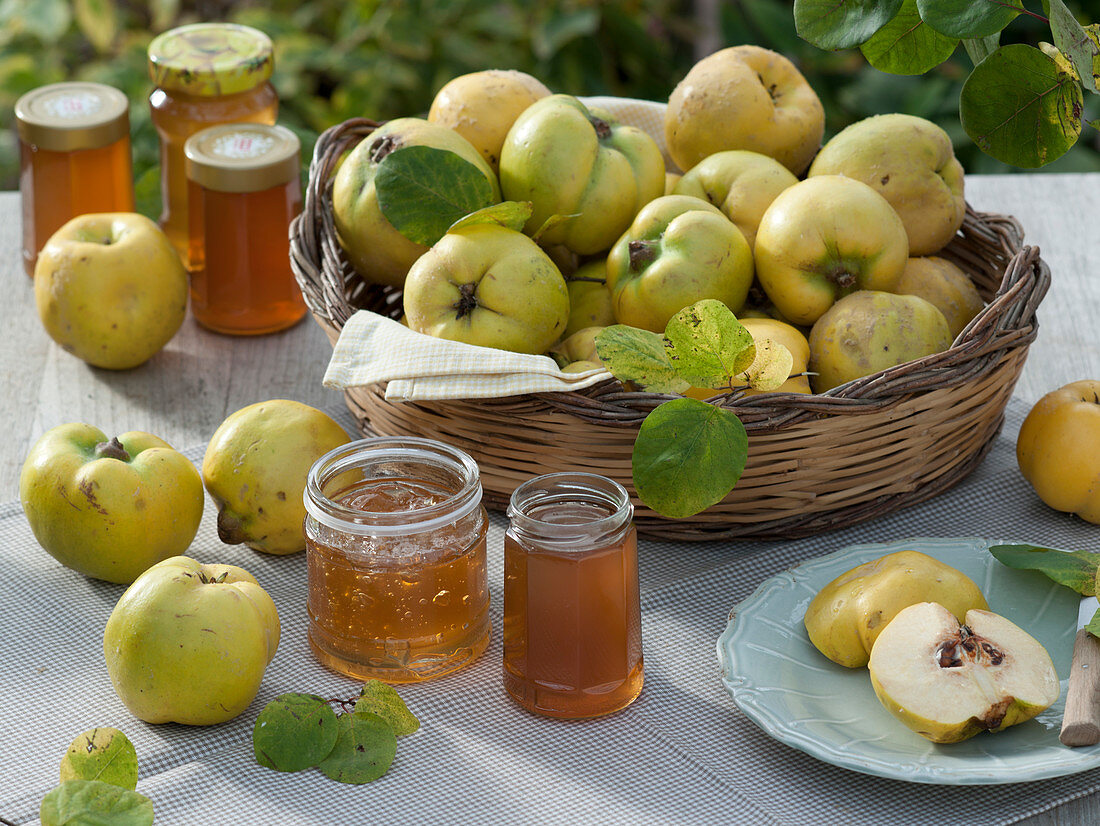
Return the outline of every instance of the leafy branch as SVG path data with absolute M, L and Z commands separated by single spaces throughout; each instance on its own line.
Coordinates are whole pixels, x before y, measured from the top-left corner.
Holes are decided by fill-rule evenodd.
M 1024 8 L 1021 0 L 891 0 L 881 3 L 822 0 L 795 0 L 794 14 L 797 33 L 806 41 L 824 50 L 859 48 L 870 65 L 888 74 L 922 75 L 949 59 L 961 42 L 975 65 L 960 94 L 960 120 L 966 133 L 983 152 L 1003 162 L 1025 168 L 1038 168 L 1059 158 L 1077 142 L 1083 128 L 1083 90 L 1097 94 L 1100 75 L 1100 24 L 1081 25 L 1061 0 L 1043 0 L 1045 16 Z M 1053 43 L 1000 45 L 1001 33 L 1020 15 L 1040 20 L 1050 26 Z

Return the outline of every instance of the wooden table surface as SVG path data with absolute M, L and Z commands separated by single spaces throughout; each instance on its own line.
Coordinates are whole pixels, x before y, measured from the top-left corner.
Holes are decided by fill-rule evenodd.
M 205 444 L 224 417 L 247 404 L 274 398 L 289 398 L 322 408 L 341 404 L 340 394 L 322 387 L 321 380 L 331 348 L 326 337 L 309 317 L 287 332 L 266 337 L 238 338 L 209 333 L 189 318 L 169 345 L 145 365 L 130 371 L 116 372 L 93 368 L 61 350 L 48 338 L 37 318 L 31 281 L 22 270 L 18 193 L 0 193 L 0 266 L 11 293 L 0 305 L 0 362 L 6 375 L 6 392 L 0 394 L 0 419 L 10 427 L 6 440 L 0 440 L 0 502 L 18 499 L 18 472 L 31 445 L 46 430 L 60 423 L 78 421 L 95 425 L 110 435 L 130 430 L 153 432 L 180 449 Z M 1096 334 L 1100 308 L 1100 240 L 1095 217 L 1100 211 L 1100 175 L 1037 175 L 971 176 L 967 181 L 967 199 L 977 210 L 1015 215 L 1026 229 L 1026 243 L 1038 245 L 1052 272 L 1052 287 L 1040 310 L 1041 329 L 1014 394 L 1028 403 L 1069 381 L 1100 377 L 1100 335 Z M 1030 826 L 1092 826 L 1100 821 L 1099 795 L 1068 803 L 1051 812 L 1022 821 Z

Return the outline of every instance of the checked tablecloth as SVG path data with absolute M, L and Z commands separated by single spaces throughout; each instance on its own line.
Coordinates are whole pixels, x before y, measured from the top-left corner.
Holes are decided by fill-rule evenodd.
M 126 732 L 137 748 L 141 774 L 138 789 L 154 802 L 157 826 L 208 824 L 632 824 L 788 824 L 792 825 L 1005 824 L 1100 789 L 1100 769 L 1036 782 L 970 787 L 912 784 L 865 775 L 828 765 L 772 739 L 739 712 L 720 682 L 715 647 L 732 607 L 768 578 L 793 565 L 855 543 L 896 541 L 915 536 L 984 536 L 1100 552 L 1100 529 L 1041 506 L 1016 469 L 1013 445 L 1025 409 L 1017 401 L 1009 406 L 1005 428 L 982 466 L 955 488 L 923 504 L 858 526 L 798 541 L 681 543 L 640 540 L 646 685 L 638 702 L 614 716 L 588 721 L 554 721 L 526 714 L 507 698 L 500 681 L 503 516 L 494 513 L 488 538 L 494 639 L 487 653 L 469 669 L 435 682 L 399 689 L 422 724 L 420 732 L 399 740 L 397 758 L 386 777 L 361 787 L 336 784 L 314 770 L 284 775 L 258 766 L 251 757 L 251 730 L 260 708 L 281 692 L 306 691 L 332 697 L 355 696 L 358 683 L 327 671 L 313 660 L 306 641 L 305 556 L 273 557 L 219 543 L 211 502 L 190 554 L 203 561 L 237 563 L 253 573 L 274 598 L 282 620 L 282 643 L 253 705 L 236 720 L 217 727 L 150 726 L 131 716 L 113 694 L 102 659 L 102 628 L 123 587 L 90 580 L 58 565 L 36 544 L 18 503 L 0 506 L 0 815 L 15 824 L 36 823 L 39 800 L 57 783 L 58 761 L 74 736 L 94 726 L 114 726 Z M 346 410 L 332 413 L 354 433 Z M 202 446 L 186 452 L 198 462 Z

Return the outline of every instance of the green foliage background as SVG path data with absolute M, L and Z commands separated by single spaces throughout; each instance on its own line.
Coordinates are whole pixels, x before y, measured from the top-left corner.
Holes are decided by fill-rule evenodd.
M 18 188 L 18 150 L 11 124 L 13 104 L 21 94 L 43 84 L 72 79 L 94 80 L 118 87 L 129 95 L 139 210 L 151 215 L 158 213 L 158 145 L 145 102 L 151 88 L 146 69 L 146 46 L 156 33 L 187 22 L 226 20 L 252 25 L 270 34 L 276 45 L 275 85 L 281 100 L 280 121 L 302 136 L 306 162 L 318 132 L 353 115 L 382 119 L 425 113 L 437 89 L 453 76 L 486 68 L 515 68 L 534 74 L 556 92 L 615 95 L 664 100 L 695 61 L 699 48 L 754 43 L 780 51 L 796 61 L 822 99 L 827 113 L 827 137 L 850 123 L 873 114 L 900 110 L 937 121 L 951 134 L 961 161 L 970 173 L 1014 171 L 974 148 L 959 125 L 958 96 L 971 64 L 961 49 L 950 61 L 921 77 L 888 76 L 867 66 L 859 51 L 823 52 L 796 37 L 791 3 L 763 0 L 696 2 L 681 0 L 409 0 L 272 0 L 261 2 L 221 0 L 0 0 L 0 115 L 6 128 L 0 148 L 0 189 Z M 1044 172 L 1100 171 L 1098 131 L 1088 128 L 1076 146 Z M 1036 42 L 1050 36 L 1046 24 L 1023 15 L 1008 27 L 1003 42 Z M 1100 96 L 1088 95 L 1085 116 L 1090 122 L 1100 118 Z M 717 28 L 697 15 L 696 7 L 717 7 Z M 1070 6 L 1082 23 L 1094 22 L 1078 4 Z

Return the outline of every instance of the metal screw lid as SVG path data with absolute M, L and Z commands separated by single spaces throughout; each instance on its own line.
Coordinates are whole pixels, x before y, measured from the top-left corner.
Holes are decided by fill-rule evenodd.
M 45 150 L 62 152 L 103 147 L 129 136 L 129 100 L 120 90 L 102 84 L 86 82 L 63 82 L 40 87 L 21 96 L 14 107 L 17 131 L 21 141 Z
M 224 192 L 255 192 L 283 185 L 299 177 L 300 141 L 294 133 L 282 126 L 247 123 L 214 125 L 197 133 L 186 141 L 184 148 L 187 177 L 204 188 Z
M 245 92 L 268 80 L 272 74 L 274 62 L 272 41 L 265 33 L 251 27 L 225 23 L 199 23 L 176 28 L 160 34 L 150 44 L 148 50 L 148 67 L 151 78 L 158 88 L 196 96 L 211 97 Z

